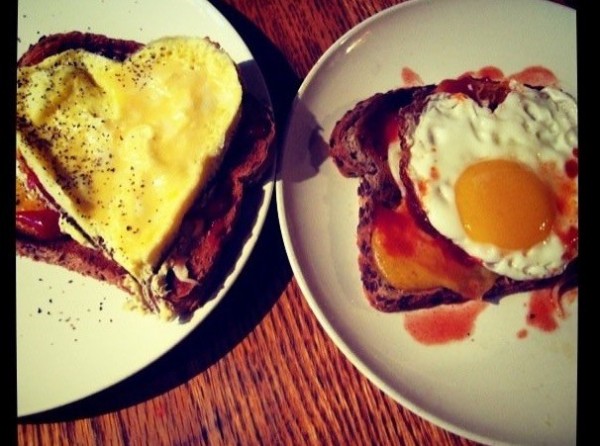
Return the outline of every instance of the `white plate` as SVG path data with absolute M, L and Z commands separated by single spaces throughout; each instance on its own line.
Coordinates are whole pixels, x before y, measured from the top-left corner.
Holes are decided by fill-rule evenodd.
M 371 308 L 363 296 L 357 263 L 356 228 L 358 217 L 357 180 L 343 178 L 327 156 L 325 143 L 335 122 L 359 100 L 402 85 L 401 68 L 410 67 L 426 84 L 488 66 L 497 66 L 507 75 L 538 64 L 551 69 L 565 89 L 577 95 L 575 11 L 548 2 L 517 0 L 500 2 L 491 0 L 427 1 L 416 0 L 387 10 L 363 22 L 339 39 L 320 59 L 301 86 L 290 117 L 276 185 L 277 206 L 286 249 L 299 286 L 324 329 L 350 361 L 379 388 L 412 411 L 453 432 L 486 443 L 563 445 L 574 443 L 576 424 L 577 302 L 571 308 L 572 313 L 555 332 L 548 333 L 530 329 L 526 339 L 518 339 L 517 332 L 525 326 L 527 294 L 514 295 L 488 308 L 479 316 L 474 334 L 467 341 L 427 347 L 413 340 L 403 329 L 403 314 L 384 314 Z
M 123 309 L 126 295 L 112 287 L 61 269 L 18 258 L 16 287 L 17 301 L 17 330 L 18 416 L 25 416 L 61 406 L 98 392 L 140 370 L 169 350 L 199 325 L 221 300 L 236 278 L 253 248 L 264 221 L 274 186 L 271 180 L 264 185 L 255 223 L 232 270 L 213 299 L 196 313 L 188 323 L 166 323 L 156 318 Z M 242 74 L 250 91 L 263 101 L 269 101 L 268 92 L 259 69 L 248 48 L 232 26 L 211 4 L 203 0 L 97 0 L 81 1 L 57 0 L 47 7 L 41 7 L 36 0 L 20 0 L 18 6 L 18 51 L 19 55 L 44 34 L 74 30 L 87 31 L 144 42 L 166 35 L 207 35 L 222 45 L 240 65 Z

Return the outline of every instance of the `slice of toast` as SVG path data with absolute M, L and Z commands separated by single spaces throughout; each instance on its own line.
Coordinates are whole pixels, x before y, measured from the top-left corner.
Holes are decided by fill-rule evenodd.
M 159 299 L 165 303 L 168 310 L 183 319 L 187 318 L 210 298 L 230 266 L 227 262 L 227 250 L 240 248 L 230 244 L 238 231 L 247 231 L 252 222 L 244 221 L 243 207 L 249 201 L 262 194 L 262 180 L 272 164 L 275 129 L 272 109 L 244 90 L 240 118 L 233 138 L 218 171 L 198 197 L 184 218 L 174 243 L 168 249 L 160 267 L 165 274 L 161 287 L 166 287 L 167 293 Z M 103 280 L 131 292 L 129 274 L 101 250 L 84 246 L 67 236 L 48 240 L 39 240 L 17 232 L 16 248 L 17 254 L 41 261 L 59 265 L 79 273 Z M 82 49 L 121 61 L 143 47 L 142 43 L 77 31 L 43 37 L 19 59 L 18 66 L 33 65 L 52 55 L 70 49 Z M 150 302 L 145 302 L 152 311 L 160 308 L 150 295 Z
M 396 287 L 387 280 L 378 268 L 373 249 L 374 218 L 379 209 L 394 211 L 406 204 L 406 190 L 399 179 L 392 174 L 388 157 L 389 144 L 408 145 L 407 136 L 413 131 L 427 97 L 437 89 L 436 84 L 416 87 L 401 88 L 374 95 L 359 102 L 339 119 L 333 129 L 329 140 L 330 155 L 343 176 L 359 178 L 358 196 L 359 208 L 357 231 L 358 261 L 364 293 L 372 306 L 386 312 L 415 310 L 445 304 L 464 302 L 474 298 L 443 286 L 415 290 L 407 290 Z M 555 286 L 563 291 L 577 286 L 577 257 L 569 265 L 563 273 L 555 277 L 533 280 L 515 280 L 498 275 L 480 298 L 488 300 L 496 300 L 508 294 Z M 478 98 L 494 107 L 502 98 L 504 93 L 500 91 L 496 84 L 482 80 L 475 82 Z M 424 235 L 435 230 L 427 225 L 426 218 L 419 220 Z M 418 216 L 420 210 L 412 210 Z

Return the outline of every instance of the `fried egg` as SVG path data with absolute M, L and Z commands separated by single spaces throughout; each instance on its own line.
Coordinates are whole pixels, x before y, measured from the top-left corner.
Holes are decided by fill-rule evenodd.
M 506 99 L 493 110 L 462 93 L 435 92 L 428 100 L 413 135 L 406 175 L 426 216 L 433 228 L 493 272 L 517 280 L 537 279 L 558 275 L 577 254 L 578 226 L 578 136 L 576 100 L 565 92 L 550 86 L 539 90 L 511 81 Z
M 101 247 L 141 284 L 153 280 L 162 258 L 176 236 L 184 216 L 218 170 L 241 115 L 243 89 L 237 64 L 221 47 L 206 38 L 175 36 L 154 40 L 121 62 L 81 49 L 65 51 L 49 57 L 38 64 L 18 68 L 17 108 L 17 146 L 21 155 L 44 189 L 62 211 L 61 230 L 83 244 Z

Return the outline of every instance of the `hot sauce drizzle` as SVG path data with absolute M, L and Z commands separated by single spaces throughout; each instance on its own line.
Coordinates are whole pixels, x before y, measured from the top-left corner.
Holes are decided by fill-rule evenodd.
M 529 326 L 537 328 L 543 331 L 553 331 L 558 327 L 558 323 L 557 319 L 560 314 L 560 308 L 558 300 L 552 290 L 546 289 L 532 292 L 527 313 L 527 323 Z
M 474 259 L 468 256 L 445 238 L 430 234 L 419 225 L 407 206 L 403 205 L 394 210 L 379 206 L 374 210 L 372 244 L 377 265 L 385 278 L 391 283 L 405 289 L 413 290 L 437 287 L 443 287 L 453 290 L 470 299 L 479 300 L 485 292 L 491 288 L 495 280 L 496 276 L 484 268 Z
M 531 66 L 517 73 L 508 76 L 508 79 L 513 79 L 521 83 L 533 86 L 538 86 L 542 87 L 547 86 L 553 86 L 558 85 L 558 80 L 555 74 L 550 70 L 541 66 Z
M 577 294 L 574 289 L 561 293 L 558 287 L 536 290 L 532 292 L 529 300 L 526 321 L 527 325 L 545 332 L 551 332 L 557 329 L 560 325 L 560 321 L 565 319 L 568 315 L 566 308 L 565 303 L 571 303 L 576 298 Z
M 48 205 L 46 201 L 52 202 L 43 189 L 36 175 L 27 166 L 20 156 L 17 160 L 17 164 L 23 175 L 16 175 L 16 190 L 15 224 L 17 232 L 40 240 L 49 240 L 61 238 L 62 235 L 59 224 L 59 213 Z
M 420 86 L 424 85 L 423 81 L 419 75 L 414 71 L 407 67 L 403 67 L 401 73 L 402 80 L 404 86 L 409 87 L 413 87 Z
M 517 73 L 506 75 L 500 68 L 489 65 L 473 71 L 467 71 L 456 77 L 453 81 L 458 81 L 462 79 L 469 78 L 487 79 L 495 81 L 505 81 L 514 80 L 521 83 L 536 87 L 555 86 L 559 84 L 558 79 L 554 73 L 549 69 L 545 67 L 537 65 L 527 67 Z M 409 87 L 425 85 L 420 75 L 412 69 L 408 67 L 403 67 L 401 71 L 401 75 L 403 86 Z
M 504 79 L 504 72 L 497 67 L 493 66 L 486 66 L 471 74 L 474 77 L 482 78 L 486 78 L 491 80 L 495 80 L 499 81 Z
M 578 149 L 576 146 L 572 151 L 574 158 L 569 159 L 565 164 L 565 171 L 568 177 L 571 178 L 576 178 L 578 175 Z
M 443 344 L 454 341 L 461 341 L 471 337 L 474 331 L 476 319 L 481 312 L 487 307 L 488 303 L 481 301 L 471 301 L 463 304 L 446 305 L 424 310 L 419 310 L 405 314 L 404 319 L 404 326 L 408 333 L 417 341 L 426 345 L 436 345 Z

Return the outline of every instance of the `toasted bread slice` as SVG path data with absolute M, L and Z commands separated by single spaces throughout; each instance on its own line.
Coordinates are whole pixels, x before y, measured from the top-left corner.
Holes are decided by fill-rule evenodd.
M 244 90 L 240 117 L 220 167 L 184 216 L 174 241 L 167 250 L 160 265 L 163 292 L 160 297 L 146 295 L 143 304 L 152 311 L 164 307 L 182 318 L 186 318 L 209 299 L 229 266 L 224 262 L 229 243 L 236 232 L 247 228 L 247 222 L 241 220 L 243 204 L 257 194 L 261 194 L 261 181 L 272 162 L 275 128 L 272 109 Z M 131 293 L 131 278 L 126 270 L 100 249 L 82 245 L 72 238 L 65 236 L 42 240 L 17 231 L 17 254 L 41 261 L 60 265 L 76 272 L 109 282 Z M 19 59 L 18 66 L 34 65 L 51 56 L 69 49 L 83 49 L 121 62 L 143 47 L 141 43 L 89 33 L 71 32 L 43 37 Z
M 516 280 L 497 275 L 490 276 L 476 268 L 482 268 L 464 254 L 464 263 L 473 265 L 475 276 L 481 276 L 487 282 L 474 294 L 456 291 L 445 286 L 433 286 L 420 289 L 402 289 L 388 281 L 378 266 L 373 247 L 376 216 L 383 211 L 396 212 L 400 209 L 410 207 L 409 211 L 417 223 L 422 238 L 433 240 L 437 243 L 441 238 L 429 224 L 418 208 L 406 202 L 407 191 L 398 177 L 392 174 L 388 153 L 390 144 L 397 144 L 401 154 L 409 148 L 410 135 L 414 130 L 427 98 L 437 89 L 436 84 L 416 87 L 402 88 L 378 94 L 361 101 L 343 115 L 333 128 L 329 141 L 330 155 L 343 176 L 359 178 L 358 194 L 359 208 L 357 232 L 357 243 L 359 250 L 358 263 L 365 295 L 372 306 L 384 312 L 406 311 L 468 301 L 474 299 L 496 300 L 508 294 L 555 286 L 563 291 L 577 286 L 577 257 L 572 261 L 561 275 L 535 280 Z M 473 80 L 479 99 L 494 107 L 502 98 L 504 93 L 500 84 L 483 80 Z M 462 263 L 463 253 L 458 253 Z M 447 252 L 455 248 L 449 245 Z

